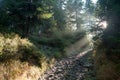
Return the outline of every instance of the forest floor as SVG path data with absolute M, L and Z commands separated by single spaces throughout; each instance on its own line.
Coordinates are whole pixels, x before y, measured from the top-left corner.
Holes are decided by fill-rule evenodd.
M 93 69 L 93 65 L 92 54 L 92 50 L 91 49 L 78 54 L 69 56 L 69 57 L 64 58 L 60 60 L 56 61 L 55 65 L 47 70 L 38 80 L 95 80 L 93 79 L 89 79 L 92 78 L 94 76 Z

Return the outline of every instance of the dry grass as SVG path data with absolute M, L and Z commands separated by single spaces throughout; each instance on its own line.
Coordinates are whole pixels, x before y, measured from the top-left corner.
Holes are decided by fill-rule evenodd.
M 45 72 L 49 65 L 46 61 L 42 62 L 42 67 L 37 66 L 29 64 L 28 62 L 22 62 L 18 60 L 10 60 L 6 62 L 0 64 L 0 80 L 38 80 L 39 77 Z M 51 65 L 52 67 L 52 64 Z
M 117 68 L 116 69 L 116 64 L 108 60 L 105 54 L 105 51 L 101 49 L 94 51 L 95 61 L 96 74 L 97 80 L 119 80 L 120 73 L 119 72 Z
M 8 35 L 4 35 L 0 34 L 0 80 L 38 80 L 39 76 L 43 74 L 45 70 L 55 62 L 55 59 L 49 60 L 45 57 L 44 53 L 41 53 L 41 51 L 35 47 L 35 45 L 31 43 L 28 39 L 22 39 L 17 35 L 11 35 L 13 36 L 6 34 Z
M 0 65 L 0 80 L 37 80 L 39 78 L 40 74 L 41 74 L 40 69 L 39 67 L 29 65 L 29 63 L 27 62 L 20 62 L 19 60 L 15 61 L 16 60 L 10 60 L 1 64 Z

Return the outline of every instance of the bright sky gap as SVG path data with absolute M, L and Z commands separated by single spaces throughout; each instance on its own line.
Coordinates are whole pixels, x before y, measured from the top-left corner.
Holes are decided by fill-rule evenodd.
M 99 0 L 92 0 L 93 3 L 95 3 Z M 86 0 L 82 0 L 85 2 L 86 2 Z

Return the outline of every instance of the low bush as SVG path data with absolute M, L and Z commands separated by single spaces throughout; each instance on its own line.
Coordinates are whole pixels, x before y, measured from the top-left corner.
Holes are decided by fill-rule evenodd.
M 9 34 L 0 34 L 0 80 L 17 80 L 15 79 L 20 80 L 37 80 L 40 76 L 50 65 L 54 63 L 55 60 L 54 59 L 48 60 L 43 52 L 39 49 L 32 43 L 27 39 L 24 38 L 24 39 L 13 33 Z
M 42 57 L 42 55 L 32 43 L 27 39 L 22 39 L 17 35 L 13 34 L 7 35 L 8 34 L 4 35 L 1 34 L 0 37 L 0 60 L 3 60 L 4 62 L 4 58 L 6 60 L 11 58 L 14 57 L 14 59 L 17 59 L 29 57 L 29 55 L 35 56 Z
M 107 56 L 106 53 L 105 47 L 104 49 L 102 45 L 101 48 L 96 49 L 96 51 L 94 51 L 95 57 L 95 64 L 96 76 L 97 80 L 119 80 L 120 78 L 120 65 L 119 67 L 120 64 L 118 63 L 113 62 L 113 60 L 111 60 L 108 58 L 108 54 Z M 114 58 L 114 60 L 117 60 L 117 58 Z

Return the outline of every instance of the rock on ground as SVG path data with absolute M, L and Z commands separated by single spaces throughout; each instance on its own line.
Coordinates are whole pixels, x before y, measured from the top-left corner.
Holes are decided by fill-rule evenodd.
M 92 63 L 88 63 L 88 58 L 86 57 L 87 53 L 90 53 L 88 52 L 92 50 L 88 50 L 88 51 L 83 52 L 79 54 L 71 56 L 67 58 L 65 58 L 61 60 L 57 61 L 55 65 L 44 73 L 45 74 L 38 79 L 39 80 L 84 80 L 85 78 L 85 74 L 88 72 L 89 68 L 90 65 L 88 65 Z

